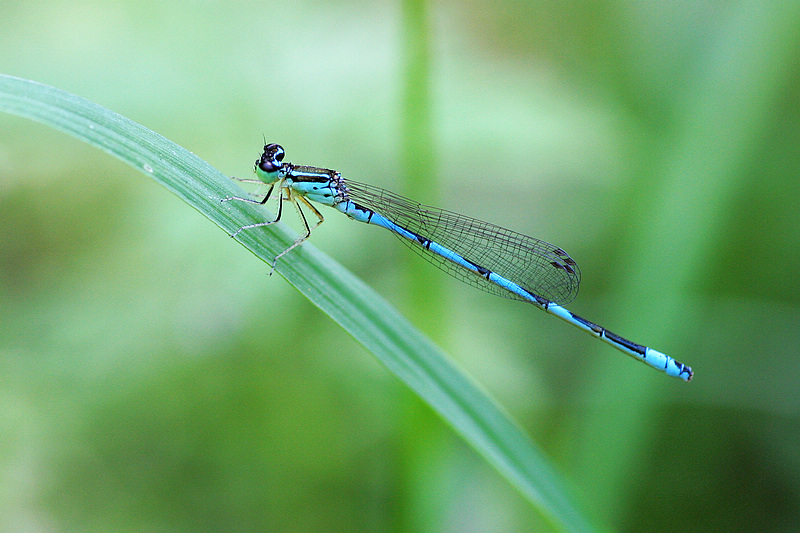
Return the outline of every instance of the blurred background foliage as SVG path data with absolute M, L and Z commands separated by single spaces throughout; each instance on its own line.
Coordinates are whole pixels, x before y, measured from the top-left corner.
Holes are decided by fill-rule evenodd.
M 800 9 L 794 2 L 440 2 L 428 8 L 429 67 L 431 152 L 421 159 L 405 150 L 407 51 L 413 47 L 400 4 L 375 2 L 9 2 L 0 6 L 0 71 L 53 85 L 110 108 L 185 146 L 230 175 L 248 177 L 264 137 L 286 147 L 288 161 L 336 168 L 348 176 L 560 244 L 583 269 L 583 289 L 571 310 L 695 367 L 696 379 L 688 385 L 666 378 L 531 307 L 483 294 L 423 263 L 385 232 L 351 222 L 331 210 L 312 241 L 400 306 L 494 396 L 550 455 L 588 516 L 601 527 L 629 531 L 794 530 L 800 525 L 798 390 L 800 379 L 800 120 Z M 517 492 L 336 325 L 216 227 L 153 182 L 98 150 L 30 121 L 2 114 L 0 125 L 0 531 L 267 531 L 536 531 L 550 527 Z M 437 296 L 425 305 L 408 295 L 428 290 Z M 424 192 L 404 177 L 413 171 L 426 182 Z

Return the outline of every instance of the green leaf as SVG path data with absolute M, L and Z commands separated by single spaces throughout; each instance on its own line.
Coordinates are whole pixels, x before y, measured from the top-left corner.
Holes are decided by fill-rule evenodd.
M 442 352 L 375 292 L 334 261 L 307 243 L 283 257 L 276 269 L 286 279 L 362 344 L 439 414 L 501 473 L 517 487 L 555 527 L 573 531 L 592 530 L 568 494 L 552 465 L 502 409 L 475 383 L 449 361 Z M 243 194 L 234 182 L 190 152 L 145 127 L 87 100 L 36 82 L 0 75 L 0 110 L 44 123 L 101 149 L 161 183 L 229 234 L 244 225 L 262 221 L 270 215 L 260 206 L 243 202 L 220 202 L 223 197 Z M 249 250 L 268 264 L 294 240 L 294 236 L 277 224 L 268 230 L 239 233 L 237 239 Z

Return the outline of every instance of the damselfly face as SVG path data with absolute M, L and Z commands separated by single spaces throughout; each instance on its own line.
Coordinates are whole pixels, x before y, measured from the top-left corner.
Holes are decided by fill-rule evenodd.
M 286 153 L 281 145 L 273 143 L 264 146 L 263 152 L 259 159 L 255 161 L 255 172 L 261 181 L 268 183 L 273 183 L 279 179 L 277 175 L 283 166 L 282 162 Z

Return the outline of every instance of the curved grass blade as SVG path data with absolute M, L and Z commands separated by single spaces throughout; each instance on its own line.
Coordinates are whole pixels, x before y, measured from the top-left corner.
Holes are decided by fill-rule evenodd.
M 345 269 L 310 245 L 305 244 L 278 264 L 277 271 L 362 344 L 439 414 L 523 494 L 556 528 L 572 531 L 591 531 L 591 527 L 567 492 L 553 466 L 503 410 L 475 383 L 449 361 L 441 351 L 377 294 Z M 269 216 L 262 207 L 244 202 L 219 202 L 224 197 L 241 195 L 242 191 L 227 177 L 193 154 L 158 134 L 120 115 L 82 98 L 42 84 L 0 74 L 0 111 L 32 119 L 62 131 L 101 149 L 159 182 L 230 234 L 241 226 L 262 221 Z M 268 232 L 242 232 L 240 242 L 269 265 L 274 256 L 294 241 L 295 236 L 277 225 Z

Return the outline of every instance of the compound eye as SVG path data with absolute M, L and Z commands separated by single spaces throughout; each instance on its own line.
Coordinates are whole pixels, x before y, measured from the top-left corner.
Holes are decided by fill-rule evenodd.
M 278 144 L 273 143 L 264 146 L 264 150 L 260 159 L 257 163 L 258 167 L 265 172 L 270 173 L 278 171 L 282 165 L 281 161 L 284 159 L 285 153 L 284 149 Z

